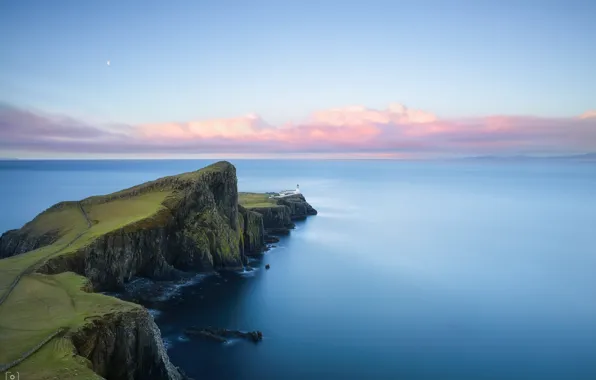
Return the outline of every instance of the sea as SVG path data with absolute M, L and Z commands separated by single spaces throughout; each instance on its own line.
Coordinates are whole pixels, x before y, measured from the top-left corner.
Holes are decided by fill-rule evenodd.
M 171 361 L 195 379 L 283 379 L 592 380 L 596 379 L 596 162 L 467 160 L 433 161 L 349 160 L 231 160 L 237 169 L 239 191 L 264 192 L 292 189 L 299 183 L 303 195 L 320 213 L 296 224 L 296 228 L 244 271 L 197 275 L 187 282 L 160 284 L 163 295 L 148 307 L 161 330 Z M 96 161 L 0 161 L 0 231 L 17 228 L 54 203 L 108 193 L 168 175 L 199 169 L 216 160 L 100 160 Z M 184 329 L 191 326 L 263 331 L 264 340 L 258 343 L 232 340 L 225 344 L 185 337 Z

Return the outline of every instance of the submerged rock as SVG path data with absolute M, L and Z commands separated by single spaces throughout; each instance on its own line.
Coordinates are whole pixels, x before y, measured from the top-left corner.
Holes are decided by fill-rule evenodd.
M 268 269 L 266 270 L 270 269 L 270 265 L 268 264 L 266 264 L 265 269 Z
M 293 224 L 292 227 L 277 227 L 268 228 L 267 231 L 269 234 L 274 235 L 289 235 L 290 231 L 291 228 L 294 228 Z
M 280 239 L 278 237 L 269 235 L 266 235 L 264 241 L 265 239 L 265 243 L 269 244 L 274 243 L 276 243 L 280 241 Z
M 245 332 L 237 330 L 222 329 L 218 329 L 211 327 L 203 328 L 193 327 L 186 328 L 185 334 L 191 336 L 197 336 L 202 337 L 224 343 L 227 342 L 228 338 L 240 338 L 249 340 L 255 343 L 261 341 L 263 337 L 262 332 L 257 330 L 249 332 Z

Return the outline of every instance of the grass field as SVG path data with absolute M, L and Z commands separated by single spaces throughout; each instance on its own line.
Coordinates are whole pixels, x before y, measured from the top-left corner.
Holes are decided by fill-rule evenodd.
M 252 208 L 275 207 L 280 207 L 274 199 L 270 199 L 269 195 L 260 193 L 239 193 L 239 201 L 238 199 L 239 204 L 243 206 L 248 209 Z

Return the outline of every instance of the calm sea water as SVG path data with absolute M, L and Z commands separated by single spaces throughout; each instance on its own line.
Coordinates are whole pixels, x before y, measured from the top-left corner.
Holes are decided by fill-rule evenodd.
M 298 224 L 297 229 L 253 265 L 256 271 L 209 276 L 179 288 L 154 311 L 167 344 L 172 361 L 197 378 L 254 379 L 433 379 L 474 380 L 544 379 L 596 380 L 596 164 L 455 162 L 423 163 L 385 161 L 237 161 L 233 162 L 237 167 L 241 191 L 272 191 L 295 187 L 296 182 L 319 215 Z M 110 192 L 162 176 L 198 169 L 211 161 L 51 161 L 47 162 L 0 162 L 0 230 L 18 227 L 55 202 Z M 242 341 L 224 345 L 183 338 L 183 328 L 193 325 L 264 331 L 264 341 L 257 345 Z

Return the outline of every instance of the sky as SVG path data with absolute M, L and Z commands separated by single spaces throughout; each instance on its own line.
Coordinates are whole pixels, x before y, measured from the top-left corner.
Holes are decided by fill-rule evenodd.
M 210 1 L 63 1 L 0 0 L 0 157 L 102 157 L 121 156 L 166 157 L 183 155 L 288 156 L 304 155 L 391 158 L 521 154 L 552 155 L 596 152 L 596 1 L 576 1 L 448 1 L 332 1 Z

